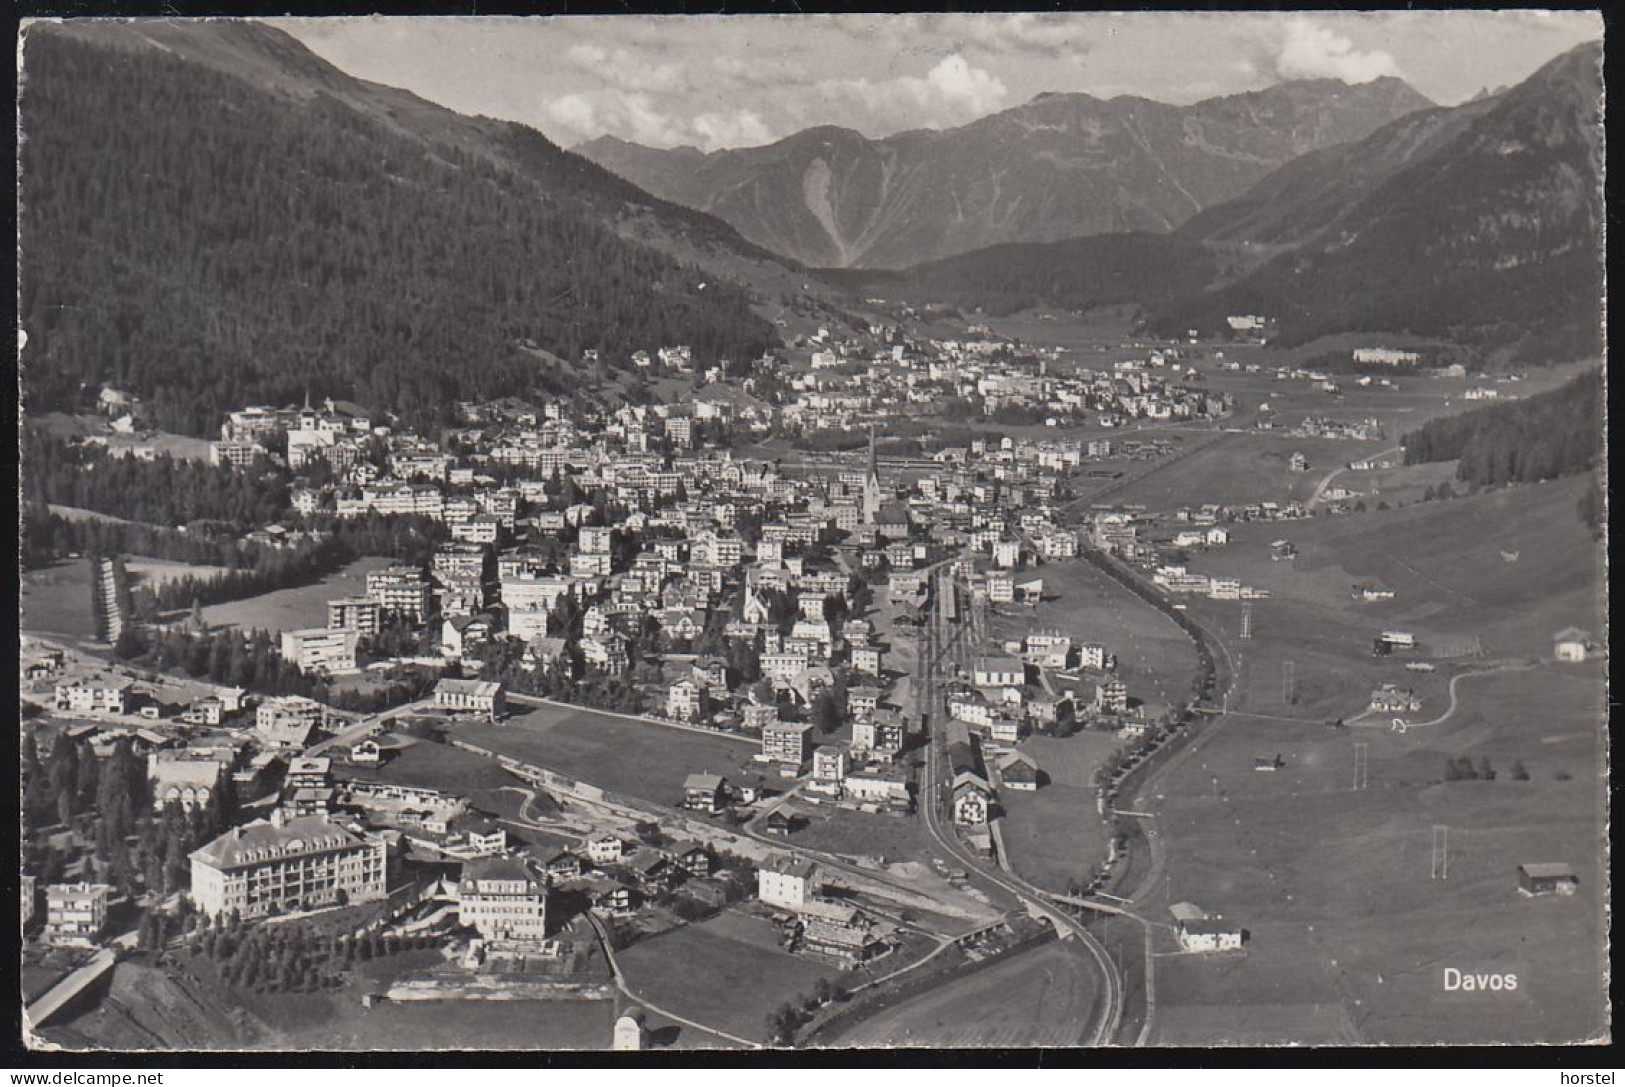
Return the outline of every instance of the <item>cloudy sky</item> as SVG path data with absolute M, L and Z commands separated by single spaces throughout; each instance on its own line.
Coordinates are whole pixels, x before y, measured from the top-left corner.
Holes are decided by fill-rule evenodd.
M 836 123 L 877 138 L 910 128 L 955 126 L 1051 91 L 1138 96 L 1177 103 L 1261 88 L 1286 79 L 1329 77 L 1356 82 L 1397 75 L 1437 102 L 1453 105 L 1481 90 L 1515 83 L 1573 44 L 1602 37 L 1601 18 L 1585 12 L 1445 12 L 1359 14 L 1123 14 L 466 18 L 382 18 L 277 20 L 319 54 L 354 75 L 407 89 L 457 110 L 523 122 L 567 147 L 606 133 L 653 146 L 693 145 L 706 150 L 766 143 L 813 125 Z

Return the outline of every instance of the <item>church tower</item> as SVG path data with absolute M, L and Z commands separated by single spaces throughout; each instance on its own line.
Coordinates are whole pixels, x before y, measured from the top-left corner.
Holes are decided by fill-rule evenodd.
M 864 482 L 863 505 L 864 524 L 872 526 L 876 523 L 881 506 L 883 497 L 878 471 L 878 462 L 874 426 L 871 422 L 869 427 L 868 458 L 868 470 Z

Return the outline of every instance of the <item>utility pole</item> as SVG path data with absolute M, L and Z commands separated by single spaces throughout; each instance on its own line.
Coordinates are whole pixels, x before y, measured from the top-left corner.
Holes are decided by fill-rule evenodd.
M 1283 675 L 1282 698 L 1283 703 L 1288 705 L 1292 704 L 1295 694 L 1295 661 L 1288 660 L 1284 664 Z
M 1242 606 L 1239 638 L 1243 640 L 1252 640 L 1253 605 L 1249 602 L 1244 602 Z
M 1353 789 L 1358 790 L 1366 788 L 1368 783 L 1367 774 L 1368 745 L 1362 741 L 1354 745 L 1354 774 Z

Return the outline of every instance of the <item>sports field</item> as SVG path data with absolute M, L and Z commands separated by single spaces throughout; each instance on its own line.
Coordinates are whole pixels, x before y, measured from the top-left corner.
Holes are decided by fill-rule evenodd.
M 1063 1047 L 1077 1045 L 1088 1027 L 1097 997 L 1098 980 L 1093 962 L 1075 945 L 1051 941 L 890 1008 L 885 1008 L 839 1039 L 841 1046 L 903 1048 Z
M 657 804 L 673 805 L 681 801 L 684 778 L 692 772 L 714 772 L 733 782 L 758 779 L 760 772 L 752 760 L 756 747 L 704 734 L 637 722 L 583 708 L 545 706 L 526 710 L 498 724 L 480 722 L 457 727 L 455 737 L 618 793 Z
M 24 631 L 82 639 L 93 639 L 96 633 L 91 603 L 91 572 L 88 558 L 67 561 L 45 568 L 24 572 L 20 579 L 21 626 Z
M 332 575 L 314 584 L 276 591 L 258 596 L 209 606 L 203 609 L 205 622 L 212 626 L 239 626 L 245 629 L 263 629 L 273 632 L 327 626 L 327 601 L 344 597 L 365 595 L 367 572 L 390 565 L 391 559 L 371 557 L 358 560 Z

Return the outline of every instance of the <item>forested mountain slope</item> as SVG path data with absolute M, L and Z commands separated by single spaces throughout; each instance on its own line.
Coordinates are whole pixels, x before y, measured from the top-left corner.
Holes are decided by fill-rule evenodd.
M 748 291 L 616 233 L 626 222 L 697 254 L 710 249 L 737 263 L 770 260 L 723 225 L 655 200 L 518 126 L 461 117 L 403 93 L 351 80 L 272 27 L 216 20 L 202 23 L 36 25 L 25 38 L 21 95 L 20 292 L 26 404 L 31 411 L 76 406 L 104 382 L 145 397 L 160 427 L 186 433 L 209 433 L 232 405 L 331 394 L 419 421 L 444 418 L 454 399 L 574 386 L 569 364 L 590 347 L 616 358 L 666 344 L 689 343 L 700 360 L 753 358 L 778 339 L 772 326 L 752 311 Z

